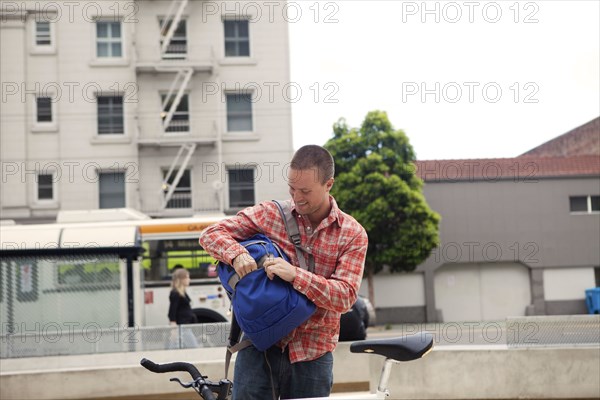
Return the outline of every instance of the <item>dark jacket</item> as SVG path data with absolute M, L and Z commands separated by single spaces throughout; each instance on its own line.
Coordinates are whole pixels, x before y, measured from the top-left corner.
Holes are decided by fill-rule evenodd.
M 367 307 L 364 301 L 361 297 L 358 297 L 356 302 L 352 307 L 350 311 L 341 315 L 339 341 L 365 340 L 366 336 L 366 329 L 369 324 L 369 317 Z
M 178 324 L 189 324 L 196 323 L 197 319 L 195 315 L 190 306 L 191 300 L 187 294 L 187 292 L 183 298 L 174 288 L 170 293 L 170 305 L 168 315 L 169 321 L 174 321 Z

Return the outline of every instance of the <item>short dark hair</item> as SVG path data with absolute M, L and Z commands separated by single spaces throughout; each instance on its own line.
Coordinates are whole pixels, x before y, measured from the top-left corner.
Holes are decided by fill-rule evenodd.
M 326 183 L 329 179 L 334 177 L 335 169 L 335 165 L 334 160 L 330 152 L 321 146 L 315 145 L 305 145 L 296 151 L 291 161 L 290 168 L 297 170 L 305 170 L 316 167 L 318 171 L 320 180 L 322 184 Z

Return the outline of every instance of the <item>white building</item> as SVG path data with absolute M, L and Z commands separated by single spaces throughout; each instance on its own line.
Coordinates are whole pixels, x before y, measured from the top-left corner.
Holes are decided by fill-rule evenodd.
M 285 170 L 292 154 L 291 103 L 286 101 L 289 85 L 288 27 L 282 11 L 286 2 L 257 3 L 253 2 L 170 1 L 138 0 L 86 1 L 75 2 L 3 1 L 0 16 L 2 103 L 0 112 L 2 179 L 0 210 L 2 219 L 31 220 L 53 220 L 59 210 L 131 207 L 154 216 L 188 215 L 218 211 L 231 212 L 263 200 L 286 197 Z

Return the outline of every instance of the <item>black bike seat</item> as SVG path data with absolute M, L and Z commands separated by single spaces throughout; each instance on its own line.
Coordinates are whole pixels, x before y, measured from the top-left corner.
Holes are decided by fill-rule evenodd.
M 376 354 L 399 361 L 410 361 L 423 357 L 433 346 L 433 335 L 425 332 L 393 338 L 358 341 L 351 344 L 350 351 L 353 353 L 371 353 Z

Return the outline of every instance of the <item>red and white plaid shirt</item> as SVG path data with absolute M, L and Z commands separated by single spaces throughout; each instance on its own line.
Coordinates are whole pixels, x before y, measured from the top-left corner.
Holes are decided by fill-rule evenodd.
M 313 232 L 309 220 L 298 214 L 292 201 L 292 213 L 297 219 L 301 237 L 302 247 L 314 256 L 316 270 L 312 273 L 297 267 L 293 287 L 305 295 L 316 304 L 317 309 L 311 318 L 280 341 L 279 347 L 289 346 L 290 362 L 296 362 L 313 360 L 334 349 L 338 343 L 341 313 L 348 311 L 356 300 L 362 277 L 368 242 L 367 234 L 362 226 L 352 217 L 339 209 L 333 197 L 330 196 L 331 209 L 330 213 Z M 276 205 L 272 202 L 264 202 L 241 211 L 235 217 L 229 218 L 205 229 L 200 236 L 200 245 L 212 256 L 220 261 L 230 264 L 235 257 L 246 251 L 238 242 L 258 233 L 262 233 L 280 246 L 290 259 L 292 265 L 299 265 L 294 245 L 289 241 L 285 226 Z

